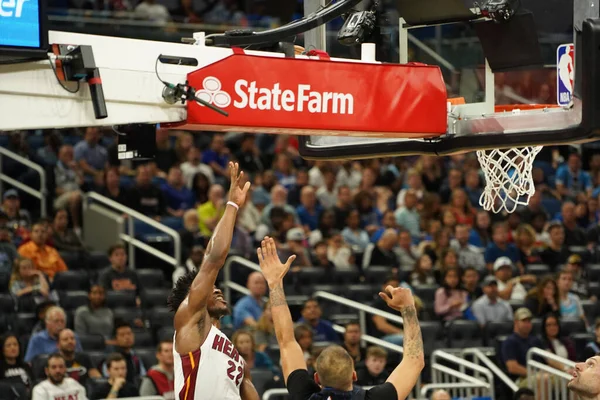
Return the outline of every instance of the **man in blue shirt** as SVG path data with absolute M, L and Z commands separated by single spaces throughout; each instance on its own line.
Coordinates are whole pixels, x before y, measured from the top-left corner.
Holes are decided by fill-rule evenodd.
M 556 176 L 556 188 L 563 198 L 575 199 L 578 193 L 585 192 L 590 196 L 593 188 L 591 179 L 589 174 L 581 169 L 581 160 L 578 152 L 570 154 L 566 165 L 559 167 Z
M 66 326 L 66 316 L 65 312 L 61 307 L 53 306 L 46 311 L 45 318 L 45 323 L 46 329 L 31 336 L 24 359 L 25 362 L 30 362 L 38 355 L 54 353 L 58 351 L 58 338 L 59 334 Z M 76 336 L 76 344 L 75 351 L 79 353 L 83 351 L 80 343 Z
M 264 306 L 263 296 L 265 296 L 267 287 L 262 273 L 254 271 L 250 274 L 247 280 L 247 287 L 250 292 L 250 294 L 240 299 L 233 308 L 233 323 L 236 330 L 240 328 L 247 327 L 251 328 L 255 327 L 263 312 L 263 304 Z
M 108 153 L 106 149 L 99 144 L 100 138 L 100 133 L 97 127 L 88 127 L 83 140 L 76 144 L 74 148 L 74 157 L 79 166 L 87 176 L 98 177 L 103 173 L 108 161 Z
M 169 172 L 167 178 L 167 182 L 163 184 L 161 188 L 165 196 L 167 207 L 167 212 L 171 215 L 177 217 L 182 217 L 186 210 L 193 208 L 195 205 L 195 197 L 191 190 L 186 187 L 181 169 L 179 166 L 174 166 L 169 169 Z
M 332 342 L 336 343 L 339 342 L 339 336 L 334 330 L 331 322 L 321 319 L 322 311 L 316 299 L 309 299 L 304 304 L 301 313 L 302 317 L 297 321 L 300 323 L 306 323 L 313 328 L 313 342 Z
M 519 252 L 517 248 L 514 244 L 508 242 L 508 229 L 506 223 L 500 222 L 493 225 L 492 230 L 492 242 L 487 247 L 484 254 L 486 264 L 489 271 L 491 271 L 494 263 L 499 257 L 507 257 L 518 267 L 520 272 L 524 272 L 523 266 L 519 259 Z
M 322 212 L 322 208 L 317 202 L 316 194 L 314 188 L 311 186 L 304 186 L 301 191 L 301 195 L 300 199 L 301 205 L 297 207 L 296 211 L 302 225 L 309 228 L 310 232 L 319 228 L 319 219 Z
M 502 343 L 501 352 L 502 359 L 510 376 L 515 379 L 518 386 L 527 387 L 527 352 L 534 347 L 543 348 L 541 341 L 536 335 L 532 334 L 532 312 L 523 306 L 515 311 L 514 316 L 514 332 Z

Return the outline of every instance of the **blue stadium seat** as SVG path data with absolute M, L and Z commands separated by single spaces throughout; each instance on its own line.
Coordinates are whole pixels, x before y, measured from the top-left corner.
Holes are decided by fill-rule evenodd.
M 161 288 L 165 287 L 165 278 L 163 272 L 159 269 L 155 269 L 148 268 L 144 269 L 138 269 L 135 271 L 139 282 L 142 288 L 147 289 Z
M 71 310 L 75 310 L 80 306 L 88 304 L 88 292 L 81 290 L 73 290 L 67 291 L 60 292 L 60 303 L 63 308 L 68 311 Z
M 148 311 L 148 318 L 150 322 L 154 329 L 159 329 L 166 326 L 171 327 L 173 326 L 173 320 L 174 314 L 166 307 L 156 307 Z
M 163 341 L 172 341 L 174 336 L 174 327 L 164 326 L 157 330 L 156 337 L 158 342 Z
M 562 335 L 567 336 L 578 333 L 586 333 L 586 328 L 585 324 L 583 320 L 579 318 L 561 318 L 560 322 Z
M 455 348 L 479 347 L 483 346 L 483 341 L 481 329 L 476 321 L 464 320 L 455 320 L 450 323 L 448 330 L 449 346 Z
M 136 355 L 140 358 L 144 364 L 145 368 L 148 370 L 153 366 L 157 364 L 156 353 L 156 348 L 152 347 L 142 348 L 137 348 L 137 346 L 134 350 Z
M 439 321 L 421 321 L 420 324 L 422 334 L 424 350 L 426 357 L 430 356 L 433 351 L 437 349 L 442 349 L 448 347 L 447 339 L 445 330 L 442 325 Z
M 58 272 L 55 276 L 54 280 L 52 284 L 53 289 L 60 291 L 67 291 L 72 290 L 85 291 L 89 290 L 90 284 L 90 278 L 86 270 L 67 270 L 69 271 Z
M 119 291 L 106 291 L 106 306 L 110 308 L 122 307 L 129 308 L 136 308 L 136 294 L 134 291 L 124 290 Z
M 0 134 L 0 147 L 6 148 L 8 146 L 9 140 L 9 135 L 4 133 L 5 134 Z
M 98 334 L 77 334 L 77 337 L 84 351 L 104 351 L 106 347 L 105 340 L 103 336 Z
M 145 309 L 150 309 L 158 306 L 162 307 L 166 306 L 168 297 L 170 293 L 170 289 L 146 289 L 144 288 L 141 292 L 142 307 Z
M 253 384 L 257 390 L 259 397 L 262 397 L 263 394 L 267 385 L 273 380 L 274 376 L 272 371 L 268 369 L 262 369 L 252 368 L 250 372 Z
M 371 266 L 364 271 L 365 279 L 367 283 L 382 285 L 387 276 L 391 275 L 391 270 L 389 267 L 381 266 Z
M 502 322 L 492 322 L 488 323 L 484 329 L 484 340 L 486 345 L 493 347 L 495 342 L 495 338 L 499 336 L 505 336 L 511 334 L 514 328 L 514 324 L 513 321 L 504 321 Z
M 378 293 L 381 287 L 378 285 L 354 284 L 356 285 L 352 285 L 346 286 L 347 290 L 345 296 L 346 298 L 363 303 L 372 301 Z
M 86 354 L 89 356 L 93 366 L 97 368 L 99 368 L 100 364 L 102 363 L 106 356 L 106 351 L 87 351 L 86 349 Z
M 577 360 L 581 360 L 585 359 L 585 349 L 588 343 L 595 340 L 595 335 L 591 333 L 576 333 L 569 336 L 574 341 L 577 355 Z
M 179 231 L 183 229 L 183 219 L 179 217 L 163 217 L 160 222 L 166 226 L 171 228 L 177 231 Z
M 135 344 L 136 348 L 146 348 L 155 347 L 156 343 L 150 331 L 143 329 L 137 328 L 134 330 L 135 338 Z
M 26 138 L 27 138 L 27 142 L 31 151 L 33 152 L 37 152 L 37 148 L 38 149 L 44 146 L 44 136 L 40 135 L 27 135 Z
M 337 268 L 333 269 L 333 279 L 335 283 L 340 284 L 350 284 L 355 283 L 359 281 L 360 274 L 360 270 L 356 267 L 349 268 Z
M 134 307 L 111 307 L 113 312 L 114 320 L 122 320 L 127 322 L 133 324 L 134 320 L 143 318 L 143 313 L 141 309 Z
M 63 142 L 63 144 L 68 144 L 74 146 L 80 141 L 84 138 L 80 136 L 76 136 L 70 135 L 68 136 L 63 136 L 62 140 Z

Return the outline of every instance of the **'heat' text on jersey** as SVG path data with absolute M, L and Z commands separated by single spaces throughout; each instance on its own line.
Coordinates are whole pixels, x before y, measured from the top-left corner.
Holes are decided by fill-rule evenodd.
M 240 360 L 240 356 L 238 352 L 230 341 L 226 338 L 217 334 L 214 338 L 213 344 L 212 345 L 212 349 L 220 352 L 226 355 L 237 362 Z

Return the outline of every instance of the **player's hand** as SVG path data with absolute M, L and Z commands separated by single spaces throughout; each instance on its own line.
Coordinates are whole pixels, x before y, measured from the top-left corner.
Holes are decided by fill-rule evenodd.
M 384 300 L 389 307 L 395 310 L 400 311 L 405 308 L 410 306 L 414 307 L 415 303 L 414 298 L 410 289 L 398 287 L 399 288 L 395 288 L 389 285 L 385 288 L 385 292 L 379 292 L 379 296 Z
M 265 237 L 261 243 L 261 247 L 257 249 L 257 253 L 259 261 L 260 267 L 269 287 L 281 283 L 283 279 L 296 257 L 295 255 L 290 256 L 285 264 L 282 263 L 279 258 L 274 240 L 269 237 Z
M 233 202 L 241 207 L 244 204 L 248 190 L 249 190 L 251 185 L 247 180 L 241 188 L 240 186 L 243 181 L 244 175 L 243 171 L 239 172 L 239 164 L 231 162 L 229 164 L 230 178 L 231 184 L 229 194 L 229 201 Z

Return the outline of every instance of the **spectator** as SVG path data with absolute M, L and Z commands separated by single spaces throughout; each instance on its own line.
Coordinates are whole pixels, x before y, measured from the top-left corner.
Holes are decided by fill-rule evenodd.
M 319 204 L 317 204 L 317 200 L 314 188 L 310 186 L 305 186 L 301 191 L 301 197 L 300 199 L 301 205 L 297 207 L 296 211 L 301 224 L 302 224 L 306 232 L 312 231 L 317 229 L 320 216 L 323 210 Z
M 277 344 L 271 310 L 269 300 L 264 304 L 262 313 L 260 317 L 254 330 L 254 338 L 256 345 L 257 351 L 264 351 L 268 346 Z
M 185 186 L 182 171 L 179 166 L 174 166 L 169 169 L 166 183 L 161 186 L 161 190 L 164 194 L 167 207 L 167 211 L 170 215 L 181 218 L 186 210 L 195 206 L 195 201 L 192 191 Z
M 566 245 L 565 244 L 565 232 L 563 227 L 560 223 L 554 222 L 548 226 L 548 231 L 550 238 L 550 242 L 547 248 L 542 251 L 540 255 L 541 260 L 550 267 L 553 272 L 556 271 L 557 266 L 566 262 L 570 254 Z
M 600 318 L 596 320 L 594 327 L 594 339 L 586 344 L 586 346 L 583 352 L 584 354 L 584 359 L 588 359 L 595 356 L 600 353 Z
M 327 254 L 328 260 L 330 260 L 336 268 L 349 268 L 355 265 L 355 258 L 353 253 L 350 247 L 345 243 L 341 234 L 339 233 L 333 233 L 327 243 Z
M 56 249 L 46 244 L 47 238 L 47 231 L 43 224 L 39 222 L 33 225 L 31 235 L 32 240 L 19 247 L 18 251 L 21 256 L 32 260 L 36 268 L 45 274 L 52 281 L 56 273 L 68 270 L 67 266 L 59 254 Z
M 480 176 L 478 169 L 469 169 L 465 174 L 465 185 L 464 190 L 467 196 L 469 202 L 472 206 L 476 208 L 480 208 L 479 203 L 480 198 L 482 193 Z
M 151 172 L 148 165 L 140 165 L 137 169 L 136 181 L 134 186 L 129 190 L 128 197 L 128 206 L 145 215 L 159 220 L 161 216 L 166 215 L 167 207 L 165 199 L 163 194 L 160 190 L 158 186 L 154 185 L 151 180 Z
M 290 185 L 282 185 L 288 190 L 287 195 L 287 204 L 295 208 L 297 208 L 300 204 L 301 191 L 304 187 L 308 186 L 309 179 L 308 175 L 308 171 L 304 169 L 300 169 L 296 171 L 295 179 L 295 183 Z
M 360 226 L 370 235 L 374 233 L 379 227 L 380 223 L 381 213 L 374 204 L 374 195 L 372 190 L 368 191 L 362 190 L 355 195 L 354 198 L 355 205 L 360 215 Z
M 196 205 L 202 204 L 208 201 L 208 192 L 210 187 L 212 183 L 202 172 L 199 172 L 194 175 L 191 189 L 194 194 L 196 201 Z
M 251 369 L 267 369 L 276 372 L 272 361 L 266 353 L 256 350 L 256 347 L 252 333 L 245 330 L 237 330 L 232 337 L 232 342 L 235 348 L 243 358 L 246 363 L 246 366 Z
M 323 172 L 324 185 L 319 188 L 316 192 L 316 197 L 320 205 L 325 209 L 331 209 L 335 206 L 337 199 L 337 192 L 335 187 L 336 181 L 336 174 L 332 168 L 326 168 Z
M 76 337 L 72 330 L 68 329 L 63 329 L 58 335 L 58 350 L 65 360 L 66 366 L 66 371 L 67 375 L 75 380 L 85 387 L 88 378 L 100 378 L 101 374 L 95 366 L 93 366 L 90 357 L 84 352 L 76 352 Z
M 105 173 L 104 186 L 100 192 L 104 196 L 123 205 L 128 205 L 128 195 L 127 190 L 121 187 L 120 180 L 119 172 L 118 168 L 108 168 Z
M 9 189 L 4 192 L 1 210 L 7 217 L 6 225 L 9 229 L 14 239 L 22 240 L 28 237 L 31 224 L 31 217 L 28 211 L 21 208 L 21 204 L 19 195 L 16 189 Z
M 311 266 L 311 260 L 310 255 L 304 244 L 305 240 L 304 230 L 301 228 L 292 228 L 287 231 L 286 236 L 286 247 L 281 249 L 281 253 L 288 257 L 295 253 L 296 257 L 292 266 L 301 267 Z
M 372 243 L 376 243 L 381 237 L 384 231 L 388 229 L 394 229 L 398 231 L 398 225 L 395 218 L 394 211 L 395 210 L 389 209 L 383 213 L 381 224 L 377 231 L 372 234 L 370 239 Z
M 14 261 L 17 257 L 18 253 L 16 248 L 12 241 L 9 229 L 5 224 L 6 219 L 6 215 L 0 210 L 0 292 L 8 291 L 8 285 L 12 272 Z
M 333 234 L 337 232 L 335 228 L 335 216 L 332 210 L 324 210 L 320 215 L 317 229 L 311 231 L 308 237 L 308 242 L 309 246 L 315 246 L 318 242 L 329 239 Z
M 197 147 L 193 146 L 187 152 L 187 161 L 181 164 L 180 168 L 183 174 L 183 178 L 187 187 L 192 190 L 194 186 L 194 182 L 196 175 L 200 173 L 204 175 L 205 178 L 211 185 L 214 181 L 214 177 L 212 169 L 207 165 L 201 162 L 202 160 L 202 155 L 200 151 Z
M 463 267 L 472 267 L 481 272 L 483 272 L 485 268 L 485 262 L 483 254 L 479 248 L 469 243 L 469 238 L 470 226 L 465 224 L 459 224 L 455 226 L 455 239 L 451 240 L 451 246 L 458 254 L 458 264 Z
M 271 228 L 273 228 L 271 221 L 271 210 L 274 208 L 283 208 L 284 211 L 293 215 L 295 221 L 299 223 L 299 220 L 296 211 L 296 209 L 287 203 L 287 199 L 288 193 L 286 189 L 281 185 L 277 184 L 271 188 L 271 203 L 266 206 L 262 211 L 261 222 Z
M 204 247 L 208 241 L 208 237 L 203 236 L 201 232 L 200 233 L 198 211 L 195 209 L 188 209 L 183 215 L 183 229 L 180 231 L 180 235 L 182 244 L 182 254 L 184 258 L 188 258 L 194 246 L 199 246 Z
M 439 228 L 433 235 L 433 241 L 423 241 L 419 246 L 422 252 L 429 255 L 433 263 L 436 264 L 441 261 L 445 252 L 450 246 L 450 242 L 452 231 L 448 228 Z
M 211 168 L 215 177 L 216 183 L 224 183 L 227 177 L 227 166 L 229 159 L 229 150 L 225 145 L 224 135 L 220 134 L 215 134 L 211 142 L 210 148 L 204 152 L 202 156 L 203 162 Z
M 522 223 L 527 224 L 533 224 L 533 220 L 540 215 L 547 220 L 548 214 L 542 204 L 542 195 L 541 191 L 536 190 L 532 196 L 530 197 L 528 205 L 518 209 L 517 211 L 520 214 Z
M 423 183 L 424 189 L 427 192 L 437 192 L 442 185 L 443 181 L 442 173 L 442 169 L 439 162 L 438 163 L 439 158 L 437 157 L 425 155 L 421 156 L 416 168 L 421 174 L 421 179 Z
M 346 221 L 346 226 L 341 233 L 343 238 L 345 242 L 351 246 L 358 252 L 364 252 L 364 251 L 370 242 L 368 233 L 364 230 L 360 228 L 360 215 L 358 210 L 351 210 L 348 214 Z
M 263 299 L 267 291 L 266 283 L 261 272 L 255 271 L 248 276 L 247 285 L 250 294 L 245 296 L 238 300 L 233 309 L 233 318 L 234 328 L 237 329 L 244 327 L 248 327 L 252 328 L 256 327 L 257 323 L 261 316 L 264 302 Z
M 175 137 L 176 135 L 174 150 L 176 154 L 177 159 L 177 163 L 184 162 L 187 156 L 188 151 L 194 146 L 194 137 L 191 132 L 186 132 L 180 131 L 182 132 L 176 132 Z
M 387 351 L 381 347 L 377 346 L 372 346 L 367 349 L 364 367 L 360 368 L 356 368 L 357 379 L 356 384 L 362 386 L 376 386 L 385 383 L 390 374 L 385 369 L 387 362 Z
M 555 354 L 560 357 L 573 361 L 576 361 L 575 343 L 569 337 L 561 335 L 561 329 L 560 322 L 557 316 L 553 314 L 546 314 L 542 321 L 542 333 L 541 333 L 543 348 Z M 556 362 L 558 369 L 563 369 L 562 364 Z M 554 364 L 551 360 L 547 360 L 550 365 Z
M 448 268 L 444 274 L 442 287 L 436 290 L 435 294 L 434 307 L 435 314 L 440 318 L 447 322 L 455 319 L 462 318 L 463 312 L 467 305 L 467 293 L 460 288 L 460 271 L 456 268 Z
M 415 287 L 423 285 L 432 285 L 436 283 L 436 281 L 433 269 L 433 264 L 430 256 L 426 254 L 422 254 L 418 259 L 415 264 L 413 271 L 410 276 L 410 285 Z
M 475 213 L 473 208 L 465 191 L 461 188 L 457 188 L 452 191 L 451 196 L 450 202 L 449 209 L 452 213 L 457 223 L 472 226 L 474 222 L 475 217 Z
M 448 175 L 447 180 L 441 187 L 440 194 L 443 205 L 449 203 L 452 192 L 454 189 L 458 189 L 462 186 L 463 174 L 461 170 L 453 168 L 448 171 Z
M 162 396 L 165 400 L 175 399 L 174 378 L 174 362 L 173 341 L 161 341 L 158 345 L 156 351 L 156 357 L 158 364 L 151 367 L 146 376 L 142 378 L 139 395 L 143 397 L 150 396 Z
M 186 275 L 186 273 L 194 271 L 199 269 L 203 259 L 205 252 L 205 248 L 199 245 L 192 246 L 192 248 L 186 261 L 183 266 L 176 267 L 173 273 L 172 277 L 173 285 L 182 277 Z
M 399 262 L 397 254 L 393 251 L 398 241 L 398 235 L 394 229 L 388 229 L 383 234 L 381 238 L 373 248 L 372 253 L 369 255 L 365 254 L 365 258 L 369 259 L 368 266 L 386 266 L 395 269 L 399 268 Z
M 325 268 L 330 270 L 335 268 L 334 263 L 329 259 L 328 254 L 328 247 L 327 242 L 321 241 L 314 246 L 314 257 L 312 257 L 312 265 L 316 267 L 320 267 Z
M 491 219 L 488 212 L 484 210 L 479 210 L 476 214 L 475 219 L 475 223 L 469 235 L 469 243 L 477 247 L 482 248 L 487 248 L 487 246 L 491 244 L 491 231 L 490 229 Z
M 36 153 L 37 157 L 47 166 L 53 166 L 57 163 L 58 159 L 59 148 L 60 148 L 62 139 L 59 130 L 53 130 L 49 132 L 48 131 L 44 132 L 44 138 L 45 146 L 38 149 Z
M 447 391 L 442 389 L 437 389 L 439 390 L 434 391 L 432 395 L 431 400 L 452 400 L 452 399 Z
M 115 367 L 118 371 L 111 371 L 111 358 L 115 360 L 116 356 L 107 358 L 102 367 L 102 372 L 105 377 L 114 379 L 113 373 L 118 372 L 119 377 L 126 377 L 126 381 L 131 384 L 137 384 L 140 378 L 146 375 L 146 369 L 141 358 L 136 355 L 133 349 L 135 342 L 135 335 L 129 323 L 125 321 L 116 321 L 114 333 L 115 341 L 116 353 L 121 355 L 124 359 L 116 361 L 120 362 Z M 125 361 L 125 368 L 123 369 L 120 361 Z M 133 396 L 137 396 L 136 392 Z
M 484 295 L 477 299 L 472 305 L 472 311 L 479 325 L 483 328 L 490 322 L 503 322 L 513 320 L 513 312 L 509 303 L 498 297 L 498 289 L 496 279 L 492 276 L 487 276 L 483 282 L 483 287 Z
M 592 183 L 589 174 L 581 169 L 581 160 L 579 154 L 574 152 L 569 155 L 567 164 L 562 166 L 557 170 L 556 177 L 556 187 L 559 193 L 563 198 L 574 199 L 579 192 L 584 192 L 590 197 L 592 190 Z
M 91 286 L 88 295 L 88 304 L 78 307 L 75 312 L 74 323 L 75 332 L 78 334 L 99 334 L 103 336 L 108 344 L 112 344 L 111 338 L 113 331 L 114 320 L 113 311 L 105 305 L 105 288 L 99 284 L 95 284 Z
M 562 271 L 557 274 L 557 283 L 560 301 L 560 315 L 564 318 L 580 318 L 588 325 L 580 299 L 576 294 L 570 293 L 573 282 L 573 278 L 571 273 L 565 270 Z
M 333 328 L 331 322 L 321 319 L 322 311 L 316 299 L 310 299 L 305 301 L 301 311 L 302 316 L 297 322 L 309 324 L 313 331 L 313 340 L 316 342 L 339 342 L 339 337 Z
M 247 173 L 252 174 L 264 171 L 265 168 L 261 158 L 260 152 L 255 142 L 255 135 L 251 134 L 244 134 L 242 137 L 239 151 L 235 153 L 235 157 L 239 164 L 239 168 Z
M 583 268 L 581 256 L 577 254 L 572 254 L 567 260 L 566 270 L 571 272 L 573 277 L 573 285 L 571 291 L 573 293 L 584 299 L 589 299 L 595 303 L 597 299 L 595 295 L 589 297 L 589 279 L 586 272 L 585 268 Z
M 45 330 L 36 333 L 31 336 L 24 359 L 27 362 L 31 362 L 37 355 L 53 353 L 58 350 L 58 338 L 59 334 L 66 326 L 66 316 L 65 311 L 61 308 L 56 306 L 52 306 L 45 312 Z M 80 343 L 76 340 L 76 351 L 81 352 L 82 348 Z
M 200 233 L 205 236 L 209 237 L 216 226 L 222 215 L 225 205 L 224 197 L 225 193 L 223 188 L 221 185 L 215 184 L 210 187 L 208 195 L 209 200 L 205 203 L 200 205 L 198 208 L 198 213 Z
M 167 173 L 172 166 L 179 162 L 178 156 L 170 139 L 170 131 L 166 129 L 156 129 L 156 151 L 154 160 L 154 163 L 149 164 L 150 176 L 164 179 L 167 177 Z
M 47 360 L 45 369 L 45 373 L 47 379 L 36 385 L 33 389 L 32 399 L 37 400 L 75 399 L 82 400 L 87 399 L 85 388 L 75 380 L 66 376 L 66 365 L 64 357 L 59 354 L 52 354 Z
M 51 291 L 46 277 L 40 270 L 36 270 L 31 260 L 23 257 L 18 257 L 14 263 L 13 271 L 10 282 L 10 293 L 18 299 L 21 312 L 25 308 L 34 309 L 36 305 L 46 301 L 57 301 L 58 299 L 56 292 Z M 29 307 L 24 307 L 26 305 Z
M 524 224 L 519 226 L 516 231 L 515 239 L 515 243 L 519 251 L 519 261 L 525 266 L 532 264 L 538 264 L 542 262 L 540 255 L 536 248 L 536 233 L 531 225 Z
M 479 280 L 480 276 L 478 271 L 472 267 L 468 267 L 463 269 L 462 270 L 462 278 L 461 280 L 463 289 L 467 292 L 468 296 L 468 300 L 470 303 L 482 296 L 484 294 L 482 289 L 479 285 Z
M 109 355 L 105 362 L 105 374 L 108 378 L 107 382 L 97 386 L 95 390 L 90 396 L 90 400 L 97 400 L 109 398 L 122 398 L 135 397 L 139 396 L 139 391 L 129 378 L 130 374 L 129 367 L 126 357 L 121 353 L 114 353 Z
M 567 246 L 585 246 L 587 243 L 586 233 L 578 226 L 575 210 L 575 204 L 571 202 L 566 202 L 562 204 L 561 213 L 564 231 L 564 244 Z
M 395 212 L 395 216 L 397 224 L 410 232 L 413 239 L 420 237 L 420 216 L 417 210 L 417 193 L 413 190 L 409 190 L 404 197 L 404 205 Z
M 528 293 L 525 304 L 535 317 L 541 317 L 549 313 L 560 314 L 560 306 L 559 308 L 560 301 L 558 289 L 556 281 L 551 278 L 542 279 L 533 290 Z
M 136 18 L 156 22 L 162 24 L 166 24 L 170 19 L 170 15 L 168 9 L 164 5 L 156 3 L 155 0 L 144 0 L 136 6 L 134 14 Z
M 106 168 L 108 161 L 108 154 L 106 149 L 99 144 L 100 138 L 100 133 L 97 127 L 87 127 L 83 141 L 78 142 L 74 148 L 74 157 L 79 167 L 83 172 L 86 175 L 92 178 L 98 179 L 102 177 L 102 171 Z
M 137 275 L 133 270 L 127 268 L 127 255 L 124 245 L 119 243 L 111 246 L 108 251 L 109 260 L 111 265 L 103 270 L 99 276 L 99 284 L 107 290 L 118 291 L 124 290 L 135 291 L 138 296 L 140 290 Z
M 487 264 L 488 270 L 492 270 L 495 261 L 502 257 L 507 257 L 518 267 L 519 271 L 523 272 L 523 265 L 520 263 L 518 250 L 514 244 L 508 242 L 508 234 L 507 225 L 504 223 L 495 223 L 492 229 L 492 242 L 486 248 L 484 257 Z
M 400 266 L 405 267 L 414 265 L 418 258 L 418 253 L 416 249 L 412 244 L 412 240 L 410 232 L 404 230 L 400 230 L 398 234 L 398 246 L 394 250 L 398 257 Z M 387 213 L 392 214 L 389 210 Z
M 366 359 L 366 349 L 361 346 L 361 330 L 359 322 L 350 322 L 345 325 L 345 331 L 343 335 L 343 341 L 342 346 L 348 353 L 353 358 L 355 365 L 362 361 Z
M 527 292 L 522 283 L 533 284 L 537 283 L 535 275 L 524 275 L 513 278 L 513 268 L 512 260 L 507 257 L 500 257 L 494 262 L 493 267 L 494 275 L 497 281 L 500 299 L 509 300 L 524 301 L 527 295 Z
M 341 167 L 338 171 L 336 178 L 338 189 L 343 186 L 348 188 L 349 190 L 353 190 L 358 188 L 360 184 L 362 177 L 362 168 L 359 162 L 353 161 L 344 161 Z
M 396 200 L 396 205 L 398 209 L 406 206 L 405 201 L 405 197 L 407 193 L 412 192 L 416 197 L 416 202 L 420 202 L 423 200 L 424 192 L 424 188 L 421 176 L 418 170 L 414 169 L 409 169 L 406 174 L 407 178 L 407 187 L 399 191 Z
M 308 325 L 303 323 L 299 323 L 294 329 L 294 336 L 296 340 L 300 346 L 303 353 L 305 362 L 307 363 L 307 367 L 311 370 L 314 359 L 312 352 L 313 352 L 313 329 Z
M 55 247 L 58 251 L 73 252 L 77 253 L 86 251 L 81 240 L 74 230 L 68 228 L 68 215 L 67 211 L 63 209 L 59 209 L 55 213 L 52 226 L 52 241 Z
M 502 343 L 501 350 L 501 357 L 510 376 L 515 380 L 518 386 L 523 387 L 527 385 L 527 377 L 526 356 L 528 351 L 533 347 L 544 348 L 538 337 L 532 333 L 532 313 L 526 308 L 523 307 L 516 310 L 514 314 L 514 332 Z
M 64 145 L 60 147 L 59 159 L 54 168 L 54 182 L 55 192 L 54 207 L 56 210 L 63 209 L 68 209 L 73 219 L 73 225 L 76 231 L 80 230 L 81 226 L 80 219 L 82 192 L 80 188 L 84 183 L 83 173 L 73 159 L 73 147 L 69 145 Z
M 337 189 L 337 194 L 336 203 L 332 209 L 335 215 L 336 227 L 340 231 L 344 229 L 346 225 L 347 218 L 349 214 L 353 207 L 351 191 L 349 187 L 341 185 Z M 338 181 L 339 184 L 339 178 Z
M 20 349 L 20 345 L 17 336 L 11 333 L 5 333 L 0 339 L 0 347 L 1 351 L 0 356 L 0 383 L 21 383 L 27 388 L 28 392 L 31 391 L 33 384 L 33 376 L 31 368 L 28 363 L 23 362 L 23 355 Z

